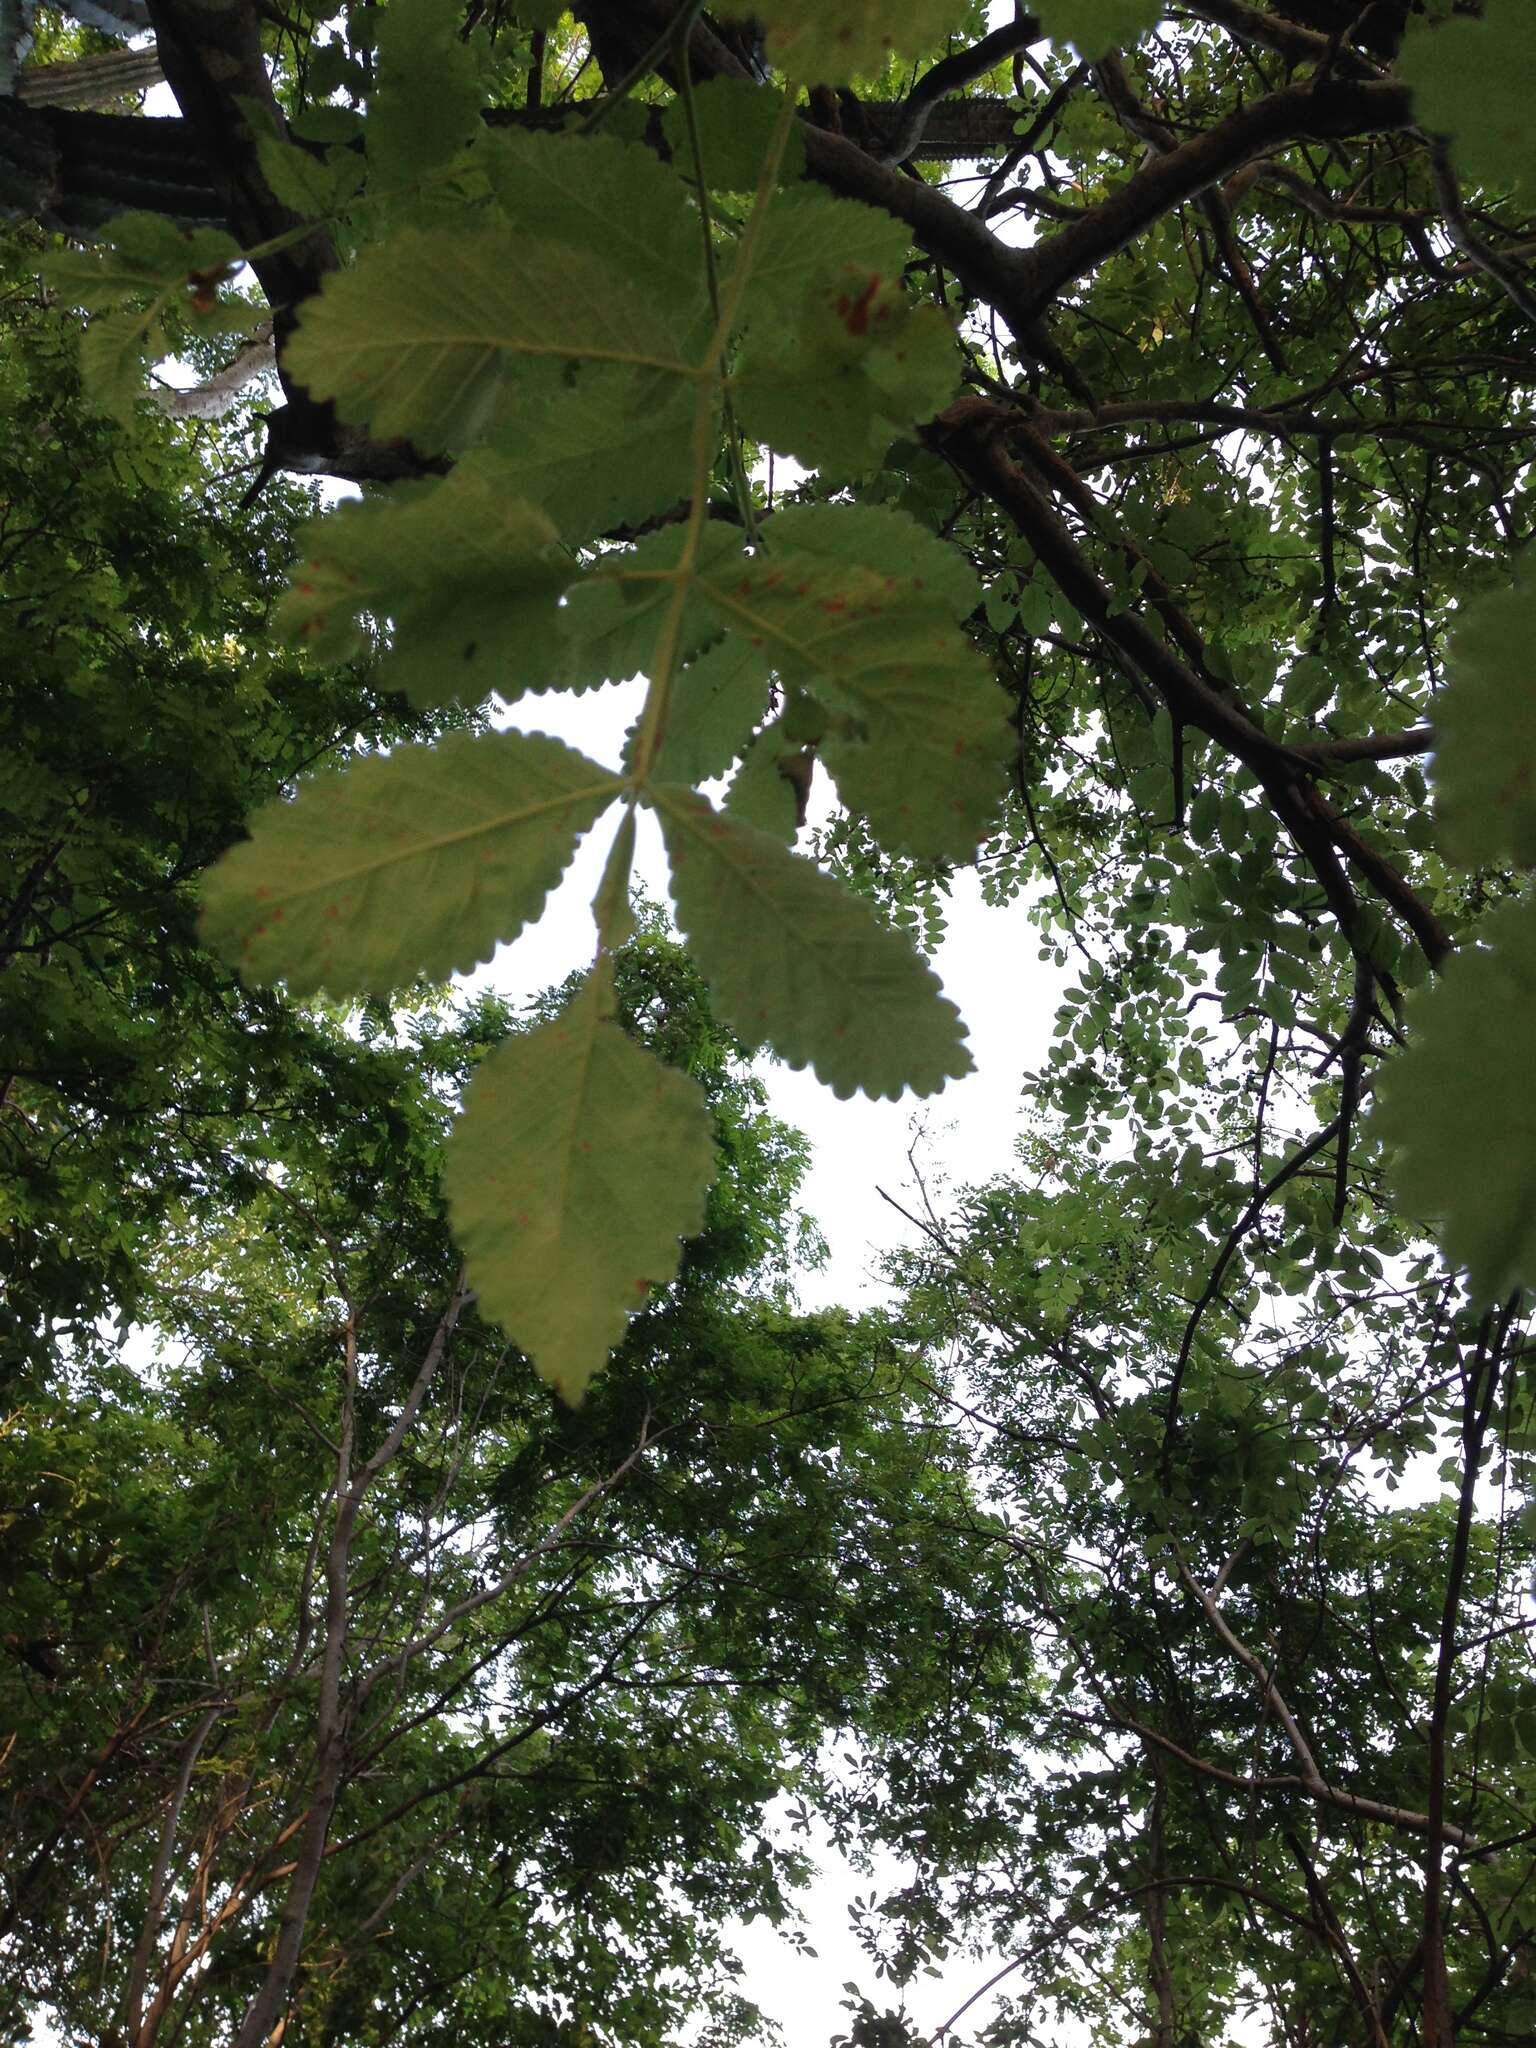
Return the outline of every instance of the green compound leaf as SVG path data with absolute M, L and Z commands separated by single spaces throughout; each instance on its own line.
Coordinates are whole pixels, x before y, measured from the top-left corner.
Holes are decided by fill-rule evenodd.
M 691 483 L 692 389 L 671 378 L 640 377 L 604 366 L 586 366 L 570 388 L 542 389 L 521 378 L 501 408 L 489 444 L 496 456 L 496 473 L 505 489 L 539 504 L 567 541 L 574 544 L 642 520 L 685 499 Z
M 480 93 L 475 55 L 463 40 L 452 9 L 439 0 L 392 0 L 378 21 L 378 88 L 369 98 L 365 137 L 372 189 L 392 197 L 452 159 L 481 134 Z
M 754 738 L 726 792 L 724 808 L 734 818 L 765 833 L 787 847 L 797 838 L 800 821 L 800 797 L 795 775 L 803 775 L 809 788 L 810 761 L 804 751 L 789 740 L 779 719 Z
M 828 562 L 851 563 L 910 581 L 913 594 L 923 592 L 941 602 L 956 621 L 965 619 L 984 602 L 980 581 L 962 549 L 944 541 L 908 513 L 877 505 L 804 503 L 790 505 L 775 513 L 769 533 L 773 548 L 812 554 Z
M 1536 128 L 1531 111 L 1536 101 L 1536 47 L 1527 0 L 1484 0 L 1481 18 L 1454 18 L 1411 27 L 1398 64 L 1399 76 L 1413 88 L 1415 119 L 1428 130 L 1449 135 L 1456 166 L 1469 181 L 1497 188 L 1536 190 Z
M 1510 589 L 1484 595 L 1466 607 L 1454 627 L 1447 659 L 1448 685 L 1436 702 L 1436 805 L 1443 843 L 1454 858 L 1472 864 L 1506 861 L 1536 866 L 1536 666 L 1532 652 L 1532 631 L 1536 618 L 1536 585 L 1527 579 Z
M 841 1098 L 860 1090 L 876 1097 L 932 1093 L 972 1068 L 961 1020 L 931 971 L 906 942 L 879 924 L 866 904 L 763 832 L 714 810 L 702 797 L 679 786 L 662 785 L 646 793 L 662 824 L 679 923 L 726 1019 L 751 1048 L 770 1045 L 791 1067 L 809 1066 Z
M 1013 747 L 1009 700 L 952 622 L 951 600 L 921 577 L 787 551 L 775 552 L 703 579 L 702 587 L 724 617 L 764 653 L 787 683 L 804 685 L 831 709 L 853 714 L 861 735 L 826 739 L 821 751 L 849 807 L 864 814 L 882 843 L 927 857 L 961 861 L 970 857 L 1002 796 L 1001 764 Z
M 508 697 L 555 681 L 564 657 L 563 620 L 558 597 L 577 572 L 544 514 L 516 494 L 516 466 L 509 480 L 502 458 L 478 449 L 441 481 L 397 487 L 387 496 L 342 505 L 307 527 L 304 559 L 278 609 L 278 627 L 328 661 L 347 659 L 364 639 L 363 618 L 393 620 L 393 647 L 380 680 L 426 705 L 479 701 L 493 689 Z
M 447 1151 L 443 1182 L 453 1225 L 483 1310 L 498 1321 L 565 1401 L 576 1405 L 636 1310 L 678 1270 L 681 1240 L 700 1231 L 716 1166 L 711 1119 L 699 1084 L 659 1061 L 601 1015 L 598 994 L 590 982 L 561 1016 L 500 1046 L 478 1069 Z
M 668 306 L 678 332 L 694 336 L 707 330 L 709 307 L 703 279 L 701 219 L 678 178 L 649 148 L 605 134 L 580 137 L 505 130 L 488 137 L 481 158 L 500 209 L 518 238 L 547 238 L 587 251 L 624 279 Z
M 128 422 L 144 389 L 147 368 L 169 347 L 163 332 L 165 316 L 174 304 L 204 334 L 234 333 L 258 324 L 265 311 L 246 302 L 219 297 L 217 286 L 241 262 L 238 244 L 222 231 L 206 228 L 185 233 L 158 215 L 134 212 L 119 215 L 108 225 L 101 243 L 89 249 L 60 249 L 42 257 L 39 267 L 44 277 L 70 302 L 95 315 L 81 337 L 82 382 L 94 403 L 106 414 Z
M 204 882 L 202 934 L 253 982 L 283 979 L 294 993 L 386 993 L 421 973 L 436 980 L 477 965 L 536 916 L 570 859 L 578 840 L 619 792 L 619 778 L 551 737 L 508 733 L 450 735 L 432 747 L 410 745 L 307 782 L 295 800 L 266 804 L 251 818 L 251 838 L 232 848 Z
M 72 302 L 92 312 L 114 305 L 127 296 L 192 289 L 195 276 L 237 266 L 242 259 L 239 245 L 226 232 L 207 227 L 185 233 L 168 220 L 152 213 L 132 212 L 117 215 L 102 232 L 102 240 L 88 249 L 65 248 L 44 255 L 38 264 L 42 274 Z
M 147 311 L 119 307 L 96 314 L 87 324 L 80 341 L 80 365 L 83 388 L 93 404 L 109 417 L 130 424 L 136 404 L 145 394 L 147 372 L 164 351 L 161 345 L 163 308 L 157 305 Z
M 340 146 L 320 151 L 302 147 L 271 132 L 257 135 L 257 149 L 262 175 L 276 199 L 302 218 L 317 218 L 345 208 L 362 188 L 368 166 L 358 152 Z
M 652 781 L 697 784 L 724 774 L 742 754 L 767 705 L 770 677 L 765 659 L 747 640 L 733 633 L 717 643 L 680 671 L 673 682 L 666 732 L 651 772 Z
M 559 242 L 532 240 L 497 227 L 460 231 L 407 229 L 364 254 L 353 269 L 331 275 L 316 298 L 306 303 L 286 355 L 291 372 L 317 397 L 334 399 L 346 419 L 366 422 L 378 437 L 407 437 L 426 447 L 460 446 L 492 424 L 503 375 L 521 363 L 600 362 L 687 374 L 673 321 L 655 300 L 621 280 L 597 255 Z
M 762 223 L 741 305 L 741 318 L 750 329 L 794 327 L 808 293 L 819 282 L 846 265 L 883 277 L 900 277 L 908 254 L 909 230 L 890 215 L 871 206 L 800 188 L 776 194 Z
M 562 614 L 566 645 L 559 682 L 581 690 L 609 681 L 625 680 L 645 670 L 653 654 L 665 609 L 675 589 L 674 573 L 683 556 L 687 536 L 675 525 L 644 537 L 633 547 L 599 557 L 598 565 L 573 586 Z M 689 589 L 678 648 L 681 660 L 690 659 L 717 637 L 720 623 L 696 583 Z M 704 533 L 699 558 L 699 571 L 722 570 L 741 559 L 740 535 L 728 527 L 712 526 Z
M 1070 41 L 1084 58 L 1097 59 L 1110 49 L 1133 45 L 1140 36 L 1156 26 L 1167 10 L 1162 0 L 1039 0 L 1033 10 L 1039 17 L 1043 33 L 1054 41 Z
M 808 83 L 843 84 L 860 75 L 880 75 L 893 57 L 911 58 L 945 46 L 945 39 L 956 27 L 954 0 L 903 0 L 898 7 L 885 0 L 762 0 L 752 10 L 768 31 L 768 51 L 773 62 L 792 77 Z
M 911 300 L 900 283 L 852 264 L 823 274 L 807 291 L 793 337 L 770 334 L 750 343 L 731 389 L 742 425 L 754 438 L 811 466 L 846 474 L 869 469 L 880 461 L 895 434 L 939 411 L 953 395 L 958 377 L 954 330 L 939 308 Z
M 695 116 L 706 184 L 710 189 L 743 193 L 754 191 L 776 127 L 780 102 L 776 95 L 745 78 L 719 78 L 694 88 Z M 677 174 L 692 182 L 694 162 L 685 107 L 680 98 L 668 106 L 661 121 Z M 804 141 L 798 125 L 790 129 L 778 171 L 779 184 L 791 184 L 801 177 L 804 164 Z
M 1467 1269 L 1472 1287 L 1484 1302 L 1500 1299 L 1516 1287 L 1536 1285 L 1536 1060 L 1532 1056 L 1532 1018 L 1536 1013 L 1536 904 L 1528 901 L 1504 907 L 1478 925 L 1478 944 L 1452 961 L 1438 983 L 1411 999 L 1412 1043 L 1382 1078 L 1382 1102 L 1372 1122 L 1376 1131 L 1396 1152 L 1390 1175 L 1409 1213 L 1438 1221 L 1438 1235 L 1449 1260 Z

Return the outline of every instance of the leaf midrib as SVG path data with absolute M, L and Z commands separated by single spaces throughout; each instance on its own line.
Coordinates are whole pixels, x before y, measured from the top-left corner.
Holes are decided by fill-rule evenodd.
M 624 787 L 621 777 L 613 777 L 500 816 L 494 820 L 418 843 L 411 848 L 364 862 L 346 870 L 330 870 L 321 881 L 284 891 L 281 897 L 274 895 L 271 901 L 297 902 L 310 895 L 324 893 L 359 877 L 376 873 L 492 833 L 503 831 L 604 794 L 616 796 Z

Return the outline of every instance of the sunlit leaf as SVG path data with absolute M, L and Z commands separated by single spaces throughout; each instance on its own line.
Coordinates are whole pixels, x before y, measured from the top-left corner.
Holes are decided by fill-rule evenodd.
M 859 737 L 829 739 L 822 750 L 847 803 L 865 814 L 882 842 L 925 855 L 961 860 L 969 857 L 1002 796 L 1001 763 L 1013 744 L 1006 697 L 955 627 L 943 590 L 929 589 L 921 575 L 881 571 L 819 556 L 775 552 L 706 579 L 703 587 L 723 615 L 763 651 L 780 674 L 859 722 Z
M 716 1170 L 711 1121 L 699 1084 L 657 1060 L 603 1015 L 590 983 L 557 1018 L 502 1045 L 479 1066 L 448 1149 L 443 1178 L 451 1219 L 484 1313 L 496 1319 L 565 1400 L 576 1404 L 637 1310 L 677 1272 L 682 1240 L 702 1228 L 705 1196 Z
M 867 904 L 765 833 L 715 810 L 695 792 L 663 784 L 648 793 L 663 825 L 678 919 L 725 1018 L 750 1047 L 769 1045 L 792 1067 L 808 1066 L 841 1097 L 860 1090 L 874 1097 L 932 1093 L 972 1067 L 958 1010 L 943 996 L 937 978 L 905 941 L 879 924 Z
M 342 505 L 310 525 L 305 536 L 305 557 L 279 610 L 279 626 L 325 659 L 346 658 L 360 643 L 365 618 L 393 621 L 393 648 L 383 675 L 419 703 L 477 702 L 493 689 L 509 697 L 523 689 L 545 687 L 558 678 L 564 647 L 559 594 L 577 572 L 544 514 L 515 492 L 521 475 L 506 476 L 500 457 L 478 449 L 441 481 L 395 488 L 389 495 Z
M 477 965 L 536 916 L 570 859 L 577 841 L 618 792 L 618 778 L 555 739 L 508 732 L 449 735 L 433 747 L 406 746 L 309 781 L 294 800 L 268 804 L 250 819 L 250 838 L 234 847 L 211 872 L 204 885 L 203 932 L 252 981 L 284 980 L 294 993 L 384 993 L 420 974 L 437 980 Z
M 492 423 L 503 374 L 521 363 L 602 362 L 681 372 L 686 368 L 673 322 L 655 299 L 618 276 L 601 258 L 586 250 L 488 227 L 429 233 L 407 228 L 364 254 L 353 268 L 328 277 L 318 297 L 306 303 L 287 353 L 288 368 L 315 396 L 334 399 L 345 418 L 365 421 L 379 438 L 404 437 L 430 447 L 461 445 Z

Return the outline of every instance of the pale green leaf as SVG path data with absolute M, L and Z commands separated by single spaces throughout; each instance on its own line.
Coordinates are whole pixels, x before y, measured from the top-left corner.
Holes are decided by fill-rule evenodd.
M 377 84 L 369 99 L 365 136 L 371 188 L 392 195 L 449 162 L 481 134 L 480 97 L 475 56 L 462 38 L 463 15 L 445 0 L 392 0 L 379 19 Z
M 953 328 L 939 308 L 914 302 L 898 282 L 851 265 L 825 273 L 808 289 L 792 336 L 769 332 L 750 339 L 731 388 L 742 427 L 755 439 L 810 466 L 850 475 L 877 466 L 895 435 L 939 411 L 954 394 L 959 374 Z
M 62 248 L 43 255 L 38 266 L 43 276 L 66 302 L 92 312 L 116 308 L 126 299 L 167 293 L 178 279 L 167 282 L 159 268 L 144 265 L 110 248 Z
M 1471 863 L 1536 865 L 1536 650 L 1532 646 L 1536 619 L 1536 580 L 1527 577 L 1512 588 L 1478 597 L 1457 617 L 1447 657 L 1448 685 L 1436 701 L 1436 805 L 1443 843 L 1455 858 Z
M 1536 124 L 1531 115 L 1536 102 L 1536 41 L 1528 0 L 1485 0 L 1480 18 L 1461 16 L 1411 26 L 1398 65 L 1399 75 L 1413 88 L 1415 117 L 1423 127 L 1450 136 L 1454 163 L 1469 181 L 1497 188 L 1536 188 Z
M 841 1097 L 860 1090 L 876 1097 L 932 1093 L 971 1068 L 962 1022 L 931 971 L 905 941 L 879 924 L 868 905 L 765 833 L 716 811 L 695 792 L 663 784 L 647 793 L 661 820 L 679 923 L 725 1019 L 749 1047 L 769 1045 L 792 1067 L 808 1066 Z
M 147 367 L 163 353 L 160 308 L 145 313 L 126 308 L 101 311 L 88 321 L 81 339 L 80 362 L 83 387 L 91 402 L 110 417 L 130 422 L 136 402 L 144 396 Z
M 215 288 L 239 260 L 239 246 L 223 231 L 205 228 L 185 233 L 157 214 L 130 212 L 115 216 L 91 249 L 63 248 L 44 254 L 38 268 L 62 298 L 97 316 L 87 323 L 81 342 L 81 374 L 91 400 L 109 415 L 128 421 L 143 392 L 147 367 L 165 353 L 164 316 L 174 303 L 207 332 L 234 331 L 263 317 L 254 307 L 220 303 Z
M 1043 33 L 1055 41 L 1070 41 L 1084 58 L 1097 59 L 1110 49 L 1130 46 L 1160 21 L 1167 10 L 1163 0 L 1037 0 L 1032 10 L 1039 17 Z
M 941 52 L 957 21 L 954 0 L 904 0 L 896 7 L 887 0 L 756 0 L 752 13 L 767 29 L 769 54 L 773 62 L 791 76 L 806 83 L 847 83 L 857 76 L 880 75 L 892 58 L 913 58 L 936 48 Z
M 201 228 L 185 232 L 162 215 L 130 211 L 113 217 L 90 248 L 62 248 L 43 254 L 38 266 L 45 278 L 71 302 L 92 311 L 115 305 L 130 295 L 171 294 L 189 287 L 195 278 L 228 270 L 241 261 L 240 245 L 221 229 Z
M 580 689 L 629 678 L 649 669 L 663 620 L 676 588 L 675 572 L 687 541 L 682 526 L 671 526 L 647 535 L 632 547 L 607 553 L 572 587 L 562 614 L 567 645 L 560 680 L 567 686 Z M 720 621 L 696 582 L 688 591 L 678 641 L 678 658 L 688 661 L 718 635 Z M 710 524 L 702 539 L 698 567 L 703 574 L 722 573 L 741 559 L 740 535 L 729 526 Z
M 694 89 L 694 110 L 705 182 L 713 190 L 746 193 L 754 191 L 777 124 L 780 100 L 773 92 L 747 79 L 723 77 L 706 82 Z M 670 103 L 663 116 L 663 129 L 678 174 L 692 181 L 695 167 L 684 102 L 679 98 Z M 803 174 L 804 144 L 798 123 L 790 129 L 777 173 L 781 184 L 791 184 Z
M 576 572 L 545 515 L 517 494 L 518 474 L 505 477 L 502 457 L 477 449 L 441 481 L 395 488 L 387 495 L 339 506 L 305 530 L 305 558 L 279 608 L 278 626 L 328 661 L 347 658 L 362 640 L 364 619 L 393 621 L 393 648 L 381 680 L 425 704 L 479 701 L 493 689 L 508 697 L 558 681 L 564 659 L 564 623 L 558 596 Z
M 634 1313 L 678 1270 L 681 1240 L 700 1231 L 716 1166 L 711 1120 L 699 1084 L 659 1061 L 603 1016 L 591 983 L 559 1017 L 500 1046 L 478 1069 L 448 1148 L 442 1184 L 481 1310 L 498 1321 L 566 1401 L 577 1404 Z
M 685 370 L 672 321 L 655 300 L 622 282 L 598 256 L 561 243 L 532 240 L 499 227 L 452 232 L 406 229 L 362 256 L 354 268 L 329 276 L 318 296 L 306 302 L 287 352 L 287 368 L 317 397 L 334 399 L 345 418 L 367 422 L 379 438 L 404 437 L 431 448 L 461 445 L 492 424 L 504 373 L 528 362 L 611 362 L 634 368 Z
M 839 563 L 850 563 L 905 579 L 912 593 L 938 598 L 956 620 L 964 620 L 980 606 L 983 595 L 979 579 L 962 549 L 945 541 L 909 514 L 889 507 L 851 503 L 793 503 L 776 512 L 765 531 L 771 550 L 789 550 Z
M 885 278 L 900 277 L 909 250 L 910 230 L 888 213 L 856 201 L 841 199 L 802 187 L 776 194 L 763 220 L 742 299 L 742 318 L 750 327 L 795 326 L 810 290 L 846 265 Z
M 764 657 L 746 639 L 733 633 L 706 650 L 677 674 L 672 687 L 665 736 L 652 769 L 652 780 L 696 784 L 724 774 L 740 756 L 767 706 L 770 675 Z
M 634 804 L 626 804 L 591 908 L 601 944 L 610 954 L 630 941 L 636 928 L 631 886 L 636 838 L 636 815 Z
M 1519 1286 L 1536 1286 L 1536 1071 L 1531 1020 L 1536 1016 L 1536 904 L 1528 901 L 1504 907 L 1479 925 L 1475 943 L 1449 964 L 1438 982 L 1410 999 L 1410 1049 L 1387 1067 L 1373 1126 L 1394 1152 L 1390 1175 L 1409 1214 L 1434 1222 L 1448 1260 L 1467 1269 L 1474 1292 L 1484 1301 L 1498 1300 Z
M 703 588 L 725 618 L 760 648 L 787 682 L 804 685 L 826 704 L 857 719 L 860 737 L 827 739 L 821 751 L 847 805 L 866 816 L 882 843 L 924 856 L 960 861 L 969 858 L 1003 795 L 1001 764 L 1013 748 L 1008 699 L 952 622 L 950 596 L 921 577 L 777 550 L 703 581 Z
M 624 142 L 608 132 L 585 136 L 502 130 L 488 137 L 482 160 L 502 213 L 518 236 L 565 242 L 600 259 L 613 274 L 666 304 L 678 333 L 694 334 L 708 317 L 701 218 L 675 173 L 643 144 Z
M 567 542 L 577 543 L 642 520 L 685 499 L 691 483 L 692 387 L 674 378 L 641 376 L 600 365 L 583 367 L 570 388 L 538 389 L 519 378 L 501 409 L 490 440 L 505 487 L 544 509 Z
M 257 147 L 262 175 L 275 197 L 298 216 L 323 219 L 346 205 L 360 190 L 366 174 L 366 160 L 357 152 L 343 148 L 320 150 L 302 147 L 272 133 L 258 135 Z
M 792 845 L 800 828 L 801 794 L 795 776 L 810 777 L 810 760 L 803 750 L 789 742 L 778 720 L 752 741 L 725 794 L 724 808 L 732 817 L 771 836 L 778 844 Z
M 474 967 L 534 918 L 568 863 L 578 841 L 620 789 L 617 777 L 551 737 L 505 733 L 452 733 L 433 747 L 409 745 L 308 781 L 294 800 L 266 804 L 250 820 L 251 837 L 233 848 L 206 878 L 203 899 L 203 935 L 256 983 L 283 978 L 294 993 L 384 993 L 421 974 L 437 980 Z

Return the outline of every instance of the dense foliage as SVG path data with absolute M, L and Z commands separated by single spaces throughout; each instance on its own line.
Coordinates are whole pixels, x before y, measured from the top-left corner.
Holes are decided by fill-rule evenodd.
M 93 0 L 59 16 L 0 6 L 5 445 L 0 567 L 7 887 L 0 952 L 4 1176 L 0 2026 L 124 2044 L 729 2041 L 752 2031 L 724 1934 L 730 1915 L 784 1917 L 805 1857 L 772 1814 L 790 1791 L 854 1854 L 893 1852 L 903 1881 L 859 1910 L 871 1962 L 902 1991 L 947 1958 L 940 2009 L 854 1993 L 850 2039 L 1222 2043 L 1523 2043 L 1536 2028 L 1533 1362 L 1525 1313 L 1536 1276 L 1536 706 L 1527 635 L 1536 351 L 1529 32 L 1518 0 L 1059 0 L 1024 8 L 766 0 L 745 20 L 666 0 L 265 10 L 246 0 Z M 1001 935 L 1079 969 L 1027 1101 L 1015 1174 L 915 1204 L 888 1313 L 805 1316 L 793 1301 L 802 1142 L 768 1118 L 748 1057 L 765 1046 L 845 1094 L 931 1093 L 969 1066 L 963 1026 L 920 953 L 953 873 L 978 868 Z M 610 834 L 589 965 L 526 1017 L 443 988 L 529 924 L 591 828 Z M 491 700 L 638 674 L 648 693 L 620 759 L 495 727 Z M 638 811 L 660 821 L 680 939 L 630 888 Z M 259 420 L 244 375 L 271 353 L 284 403 Z M 146 120 L 135 95 L 160 73 L 180 117 Z M 837 800 L 814 838 L 802 821 L 823 775 Z M 298 476 L 362 486 L 325 510 Z

